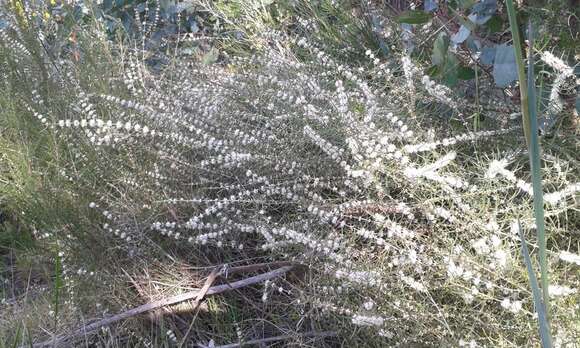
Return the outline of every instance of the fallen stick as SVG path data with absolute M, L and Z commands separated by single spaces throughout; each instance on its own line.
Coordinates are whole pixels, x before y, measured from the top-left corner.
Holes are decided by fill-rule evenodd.
M 213 348 L 236 348 L 249 345 L 256 345 L 264 343 L 286 340 L 298 337 L 309 338 L 317 338 L 332 337 L 337 336 L 337 333 L 332 331 L 328 331 L 326 332 L 310 332 L 302 334 L 276 336 L 246 341 L 224 345 L 217 346 L 213 346 Z M 202 345 L 198 345 L 199 348 L 208 348 L 208 346 Z
M 192 308 L 192 312 L 195 312 L 198 308 L 201 302 L 206 295 L 208 291 L 215 281 L 221 272 L 218 268 L 215 268 L 206 280 L 204 285 L 196 297 L 193 304 Z M 179 347 L 181 347 L 186 340 L 193 327 L 195 320 L 192 321 L 183 337 L 182 342 Z
M 189 300 L 196 299 L 202 290 L 196 290 L 145 304 L 116 315 L 109 317 L 83 327 L 75 331 L 69 335 L 65 335 L 48 340 L 34 345 L 34 347 L 46 347 L 51 346 L 55 347 L 71 339 L 79 337 L 103 327 L 119 321 L 125 319 L 144 313 L 151 310 L 175 304 Z M 244 287 L 278 277 L 286 273 L 291 270 L 294 266 L 285 266 L 275 270 L 262 274 L 226 284 L 219 285 L 208 288 L 205 295 L 215 295 L 230 290 Z

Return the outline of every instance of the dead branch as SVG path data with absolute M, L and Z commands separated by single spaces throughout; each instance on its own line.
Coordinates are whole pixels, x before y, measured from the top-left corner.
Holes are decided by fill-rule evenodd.
M 188 292 L 178 295 L 145 304 L 116 315 L 112 316 L 82 327 L 74 331 L 72 334 L 59 336 L 41 343 L 35 344 L 34 347 L 47 347 L 49 346 L 56 347 L 69 340 L 83 336 L 100 328 L 131 317 L 159 308 L 176 304 L 182 302 L 195 299 L 202 293 L 204 289 Z M 251 277 L 231 283 L 214 286 L 207 289 L 206 296 L 218 294 L 227 291 L 244 287 L 282 276 L 293 268 L 293 266 L 285 266 L 266 273 Z M 214 273 L 213 277 L 217 276 Z

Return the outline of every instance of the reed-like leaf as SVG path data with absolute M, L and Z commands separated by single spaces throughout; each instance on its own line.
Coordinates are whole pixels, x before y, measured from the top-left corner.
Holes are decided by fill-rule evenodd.
M 534 59 L 532 50 L 533 44 L 533 28 L 530 21 L 528 33 L 529 35 L 530 48 L 528 56 L 528 89 L 530 120 L 530 139 L 529 152 L 533 189 L 534 211 L 535 220 L 537 228 L 537 233 L 539 248 L 540 270 L 544 302 L 549 315 L 549 296 L 548 291 L 549 287 L 547 259 L 546 252 L 546 240 L 544 214 L 543 193 L 541 173 L 540 154 L 540 148 L 538 136 L 537 111 L 534 65 Z
M 514 7 L 513 0 L 506 0 L 506 4 L 508 15 L 512 36 L 513 44 L 517 66 L 522 113 L 523 127 L 527 145 L 530 146 L 530 120 L 528 98 L 528 90 L 526 80 L 525 65 L 522 54 L 522 49 L 521 40 L 519 32 L 519 28 L 517 22 L 516 12 Z
M 505 0 L 511 29 L 518 72 L 520 91 L 523 126 L 529 153 L 533 190 L 534 211 L 539 249 L 539 257 L 542 291 L 542 298 L 541 298 L 536 278 L 534 274 L 524 238 L 520 230 L 520 236 L 525 259 L 534 295 L 534 301 L 540 318 L 540 332 L 543 347 L 551 347 L 549 319 L 550 308 L 549 303 L 549 283 L 546 250 L 547 246 L 545 230 L 543 196 L 543 191 L 541 178 L 540 149 L 538 137 L 537 111 L 533 51 L 533 29 L 530 21 L 528 33 L 529 45 L 527 80 L 523 61 L 521 42 L 514 4 L 512 0 Z M 543 315 L 539 315 L 542 310 Z
M 55 277 L 53 293 L 54 295 L 53 299 L 54 303 L 54 328 L 57 329 L 59 310 L 60 294 L 60 290 L 62 283 L 62 269 L 61 260 L 57 250 L 55 257 Z
M 552 341 L 549 324 L 546 311 L 539 286 L 533 268 L 532 263 L 527 246 L 523 233 L 522 228 L 518 220 L 519 227 L 518 232 L 521 242 L 523 255 L 531 285 L 534 303 L 536 311 L 538 313 L 540 340 L 541 338 L 542 346 L 544 348 L 552 347 Z

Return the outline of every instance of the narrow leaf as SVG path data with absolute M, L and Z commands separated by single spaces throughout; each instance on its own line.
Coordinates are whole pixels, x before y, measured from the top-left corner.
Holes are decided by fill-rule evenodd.
M 530 127 L 529 123 L 528 96 L 525 69 L 525 65 L 522 54 L 522 46 L 517 19 L 516 11 L 512 0 L 506 0 L 506 5 L 512 37 L 514 45 L 513 47 L 517 66 L 517 72 L 520 88 L 520 94 L 522 113 L 523 128 L 526 141 L 526 143 L 529 147 L 530 141 L 530 137 L 529 133 Z
M 518 74 L 516 62 L 516 58 L 514 54 L 514 47 L 510 45 L 503 44 L 496 46 L 495 53 L 493 71 L 493 75 L 495 83 L 499 87 L 506 87 L 518 79 Z
M 528 97 L 529 121 L 530 127 L 529 132 L 530 136 L 529 151 L 533 190 L 534 213 L 537 230 L 539 248 L 540 270 L 544 302 L 549 320 L 549 296 L 548 291 L 549 287 L 546 248 L 547 248 L 545 230 L 543 194 L 540 158 L 540 148 L 538 136 L 537 106 L 535 80 L 533 52 L 531 48 L 528 57 Z M 533 29 L 530 23 L 529 30 L 529 35 L 530 47 L 533 47 Z
M 397 22 L 401 23 L 414 24 L 423 24 L 428 22 L 432 19 L 432 14 L 421 10 L 410 10 L 403 13 L 397 18 Z
M 447 51 L 449 46 L 449 38 L 445 32 L 441 32 L 438 36 L 434 43 L 431 57 L 433 65 L 442 65 L 445 61 L 447 55 Z
M 425 0 L 424 3 L 424 10 L 428 12 L 430 12 L 434 11 L 438 9 L 438 4 L 436 0 Z
M 540 339 L 541 338 L 543 348 L 552 347 L 552 340 L 547 319 L 546 311 L 545 309 L 537 279 L 534 272 L 531 260 L 521 225 L 518 220 L 518 235 L 519 235 L 522 247 L 522 252 L 532 290 L 533 299 L 536 311 L 538 314 Z

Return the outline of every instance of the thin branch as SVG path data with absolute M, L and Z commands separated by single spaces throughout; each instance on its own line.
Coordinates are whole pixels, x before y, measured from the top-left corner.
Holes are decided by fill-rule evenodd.
M 222 271 L 218 268 L 214 268 L 212 272 L 208 277 L 205 282 L 202 288 L 199 292 L 194 301 L 192 312 L 195 312 L 198 308 L 201 302 L 206 295 L 210 288 L 213 284 Z M 179 346 L 181 348 L 186 341 L 193 327 L 195 320 L 192 321 L 183 337 Z
M 83 336 L 100 328 L 131 317 L 159 308 L 172 305 L 186 301 L 196 299 L 204 289 L 189 292 L 145 304 L 116 315 L 106 318 L 94 323 L 85 326 L 75 331 L 70 335 L 65 335 L 51 339 L 41 343 L 35 344 L 34 347 L 40 347 L 57 346 L 71 339 L 78 337 Z M 293 268 L 293 266 L 285 266 L 275 270 L 262 274 L 227 284 L 218 285 L 208 288 L 205 296 L 218 294 L 227 291 L 244 287 L 282 276 Z

